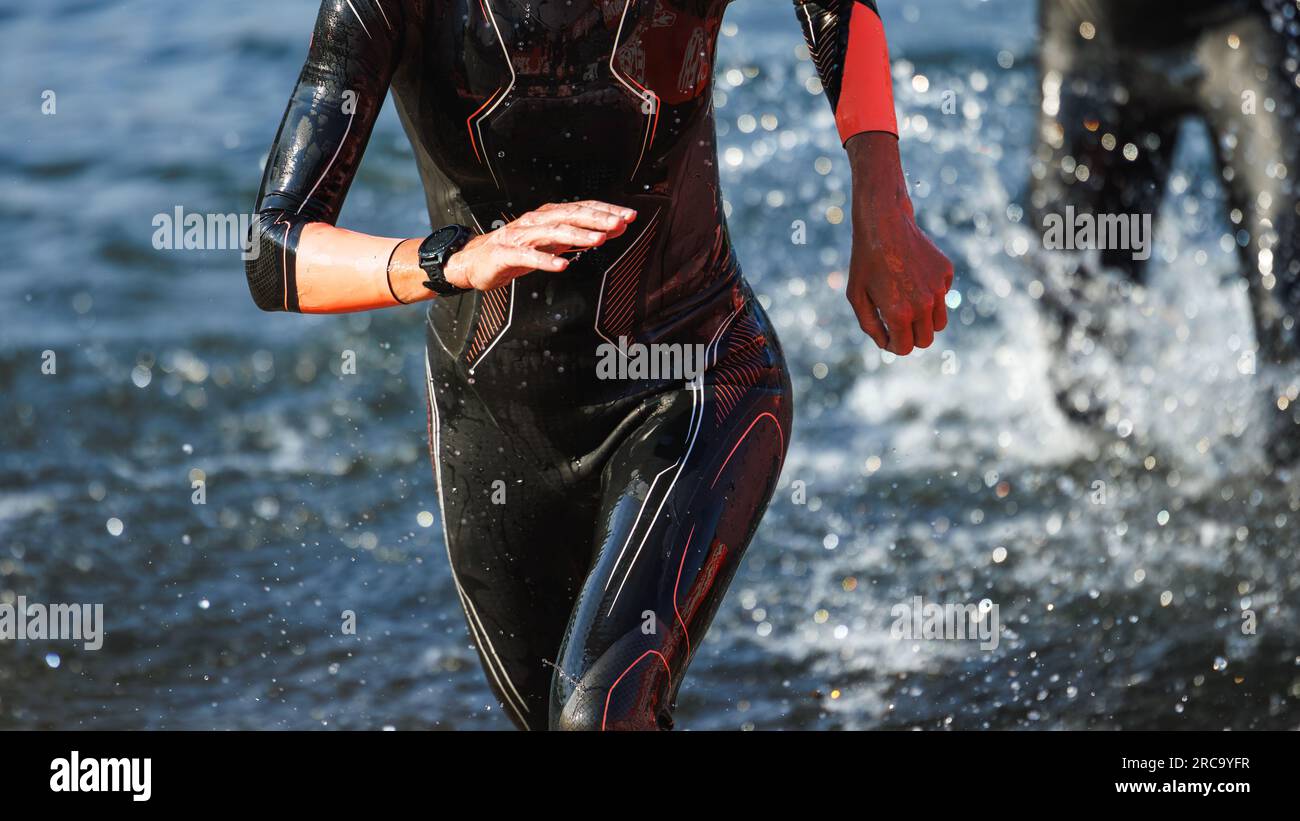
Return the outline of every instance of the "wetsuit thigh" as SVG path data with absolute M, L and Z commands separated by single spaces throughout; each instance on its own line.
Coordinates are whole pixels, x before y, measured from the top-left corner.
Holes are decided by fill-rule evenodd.
M 510 719 L 521 729 L 547 729 L 547 699 L 552 668 L 573 603 L 587 572 L 592 549 L 591 523 L 596 515 L 599 483 L 593 476 L 589 490 L 561 481 L 539 469 L 517 437 L 528 429 L 504 417 L 511 407 L 486 407 L 470 385 L 443 361 L 426 357 L 429 397 L 429 435 L 451 572 L 472 638 L 491 687 Z
M 602 508 L 595 527 L 598 553 L 574 610 L 555 674 L 550 708 L 552 729 L 647 729 L 671 727 L 672 702 L 692 654 L 703 637 L 776 486 L 789 438 L 791 419 L 790 386 L 778 346 L 756 304 L 730 318 L 708 360 L 712 365 L 700 380 L 650 399 L 646 418 L 613 453 L 603 472 Z
M 1161 201 L 1174 154 L 1180 117 L 1191 109 L 1186 94 L 1153 69 L 1163 58 L 1173 62 L 1182 53 L 1190 60 L 1191 48 L 1172 44 L 1163 46 L 1159 53 L 1133 54 L 1115 39 L 1123 33 L 1111 30 L 1105 14 L 1086 13 L 1076 4 L 1048 0 L 1040 4 L 1042 34 L 1040 132 L 1030 186 L 1030 211 L 1036 231 L 1048 214 L 1064 215 L 1068 206 L 1078 214 L 1155 214 Z M 1145 268 L 1128 249 L 1109 249 L 1101 253 L 1101 264 L 1121 270 L 1132 280 L 1141 281 Z M 1092 26 L 1093 37 L 1083 37 L 1081 27 Z M 1089 272 L 1082 269 L 1076 273 L 1086 278 Z
M 1198 49 L 1198 60 L 1204 67 L 1201 95 L 1204 113 L 1212 130 L 1233 214 L 1244 271 L 1248 279 L 1260 346 L 1265 362 L 1290 366 L 1300 361 L 1300 192 L 1300 78 L 1300 43 L 1291 35 L 1275 30 L 1263 10 L 1228 25 L 1206 31 Z

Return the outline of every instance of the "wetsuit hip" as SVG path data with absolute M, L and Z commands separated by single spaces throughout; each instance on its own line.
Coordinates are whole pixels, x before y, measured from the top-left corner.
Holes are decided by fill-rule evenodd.
M 568 383 L 563 395 L 545 402 L 538 393 L 511 391 L 510 350 L 496 352 L 468 378 L 464 360 L 448 354 L 439 333 L 429 328 L 430 438 L 446 530 L 447 548 L 456 586 L 491 685 L 516 724 L 533 729 L 641 729 L 670 726 L 673 695 L 771 496 L 789 440 L 791 417 L 790 385 L 777 341 L 761 308 L 738 280 L 710 316 L 675 359 L 692 365 L 688 378 L 620 379 L 617 363 L 601 380 L 591 362 L 551 362 L 549 378 Z M 610 353 L 628 369 L 645 348 Z M 547 365 L 522 370 L 537 379 Z

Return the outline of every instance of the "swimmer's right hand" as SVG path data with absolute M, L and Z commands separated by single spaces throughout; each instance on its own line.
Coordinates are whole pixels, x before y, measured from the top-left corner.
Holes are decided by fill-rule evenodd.
M 567 203 L 551 203 L 529 212 L 499 228 L 474 237 L 448 260 L 444 273 L 448 282 L 459 287 L 480 290 L 494 289 L 533 271 L 564 271 L 570 262 L 561 254 L 597 247 L 622 234 L 636 217 L 635 210 L 595 200 Z

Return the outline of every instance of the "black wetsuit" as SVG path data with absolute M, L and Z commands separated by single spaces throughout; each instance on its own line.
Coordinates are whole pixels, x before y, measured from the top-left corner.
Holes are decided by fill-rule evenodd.
M 582 254 L 562 273 L 534 272 L 498 289 L 431 302 L 427 339 L 430 441 L 455 585 L 490 684 L 515 724 L 529 729 L 670 727 L 673 696 L 775 488 L 791 432 L 791 390 L 776 337 L 742 277 L 727 233 L 719 184 L 711 88 L 715 42 L 728 0 L 325 0 L 307 60 L 270 157 L 259 202 L 261 254 L 248 268 L 250 288 L 263 308 L 295 310 L 294 250 L 301 227 L 311 220 L 334 223 L 388 88 L 415 151 L 433 225 L 458 222 L 484 231 L 548 202 L 597 199 L 635 208 L 639 216 L 621 238 Z M 836 105 L 849 16 L 876 12 L 863 0 L 794 1 L 831 102 Z M 700 346 L 707 367 L 699 378 L 598 378 L 599 345 Z
M 1271 402 L 1294 386 L 1300 361 L 1300 122 L 1300 10 L 1287 0 L 1045 0 L 1041 3 L 1043 104 L 1031 199 L 1038 227 L 1045 213 L 1062 213 L 1068 206 L 1092 214 L 1156 214 L 1163 197 L 1181 124 L 1189 115 L 1203 118 L 1210 129 L 1233 217 L 1244 274 L 1248 280 L 1262 363 L 1278 370 L 1282 384 L 1269 387 Z M 1058 341 L 1064 346 L 1091 332 L 1101 316 L 1087 296 L 1093 274 L 1081 267 L 1075 291 L 1046 295 L 1063 323 Z M 1300 450 L 1300 402 L 1292 402 L 1278 421 L 1276 445 L 1289 460 Z M 1132 282 L 1141 282 L 1146 268 L 1130 251 L 1115 249 L 1102 253 L 1101 263 L 1122 270 Z M 1060 385 L 1062 403 L 1070 412 L 1078 409 L 1068 396 L 1069 385 Z M 1122 345 L 1116 338 L 1099 344 Z

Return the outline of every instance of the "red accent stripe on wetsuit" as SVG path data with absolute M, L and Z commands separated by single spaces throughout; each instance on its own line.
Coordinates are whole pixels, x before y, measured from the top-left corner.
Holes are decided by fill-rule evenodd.
M 851 2 L 850 28 L 839 98 L 836 110 L 836 123 L 842 142 L 859 133 L 877 131 L 899 135 L 893 97 L 889 54 L 883 24 L 879 16 L 869 7 L 857 2 Z

